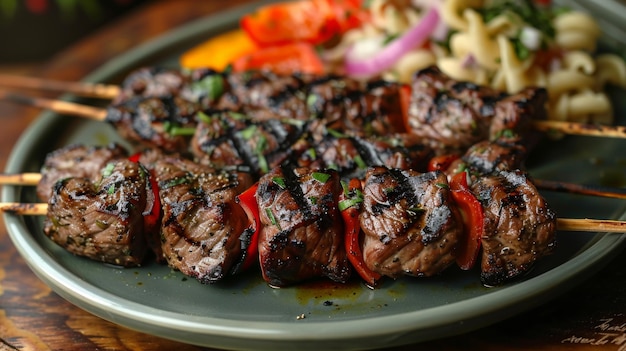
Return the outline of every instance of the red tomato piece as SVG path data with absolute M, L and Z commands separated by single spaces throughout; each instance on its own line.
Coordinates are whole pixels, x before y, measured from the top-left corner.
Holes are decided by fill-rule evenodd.
M 261 7 L 256 12 L 243 16 L 240 22 L 241 26 L 256 43 L 261 46 L 268 46 L 296 42 L 307 42 L 313 44 L 319 44 L 329 39 L 339 31 L 339 26 L 334 9 L 327 0 L 301 0 L 292 2 L 282 2 Z
M 252 53 L 239 58 L 233 62 L 232 67 L 235 72 L 241 72 L 249 70 L 269 69 L 278 74 L 292 74 L 297 72 L 317 74 L 321 74 L 325 71 L 323 65 L 314 48 L 311 44 L 303 43 L 295 43 L 284 45 L 264 48 Z

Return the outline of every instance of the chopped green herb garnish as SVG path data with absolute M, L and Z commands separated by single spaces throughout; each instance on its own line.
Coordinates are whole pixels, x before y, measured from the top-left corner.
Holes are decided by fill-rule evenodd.
M 247 140 L 251 139 L 254 135 L 257 129 L 256 125 L 251 125 L 244 129 L 239 132 L 239 133 L 243 139 Z
M 192 83 L 191 87 L 194 92 L 207 96 L 211 100 L 215 100 L 223 94 L 224 90 L 224 83 L 222 75 L 215 74 L 213 75 L 209 75 L 197 81 Z
M 330 179 L 331 175 L 326 173 L 318 172 L 313 172 L 311 175 L 312 178 L 321 183 L 325 183 Z
M 316 160 L 317 156 L 316 154 L 316 150 L 314 148 L 310 148 L 306 151 L 307 157 L 308 155 L 310 159 L 315 160 Z
M 115 164 L 113 163 L 108 163 L 104 169 L 102 171 L 102 176 L 105 177 L 109 177 L 112 173 L 115 167 Z
M 189 179 L 186 177 L 178 177 L 180 178 L 175 178 L 166 182 L 165 183 L 165 184 L 160 185 L 160 188 L 165 189 L 173 187 L 179 185 L 187 183 L 189 183 Z
M 318 96 L 314 94 L 311 94 L 307 96 L 306 104 L 310 112 L 312 111 L 316 113 L 317 113 L 316 104 L 318 100 Z
M 329 128 L 327 129 L 327 133 L 336 138 L 345 138 L 348 136 L 336 130 Z
M 449 189 L 449 185 L 446 183 L 436 183 L 436 186 L 440 188 L 447 189 Z
M 266 214 L 270 221 L 272 225 L 276 225 L 280 231 L 281 230 L 282 230 L 271 209 L 272 208 L 266 208 L 265 209 Z
M 363 202 L 363 198 L 361 197 L 356 197 L 347 199 L 338 202 L 338 209 L 341 211 L 354 206 L 358 204 Z
M 228 114 L 230 117 L 236 120 L 243 120 L 247 119 L 247 116 L 244 114 L 236 112 L 230 111 L 229 110 Z
M 274 177 L 273 176 L 272 181 L 276 184 L 282 189 L 284 189 L 286 187 L 284 178 L 282 177 Z
M 318 198 L 319 197 L 312 196 L 310 198 L 309 196 L 309 200 L 313 205 L 317 204 Z
M 198 120 L 207 124 L 211 123 L 213 117 L 206 114 L 205 112 L 199 111 L 196 115 L 196 117 Z
M 107 188 L 107 193 L 110 194 L 114 194 L 116 189 L 115 190 L 115 186 L 116 185 L 112 184 Z
M 356 155 L 353 159 L 357 165 L 358 168 L 363 169 L 367 168 L 367 164 L 364 161 L 360 155 Z

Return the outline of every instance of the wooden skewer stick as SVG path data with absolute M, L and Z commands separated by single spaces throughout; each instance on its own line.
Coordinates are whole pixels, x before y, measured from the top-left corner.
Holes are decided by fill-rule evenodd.
M 81 96 L 108 99 L 112 99 L 120 95 L 121 91 L 120 87 L 114 85 L 91 83 L 71 82 L 51 80 L 31 77 L 19 76 L 4 74 L 0 74 L 0 86 L 11 88 L 17 88 L 52 91 L 66 93 L 70 93 Z
M 103 108 L 99 108 L 80 104 L 61 100 L 43 98 L 31 97 L 20 94 L 10 92 L 0 89 L 0 100 L 5 100 L 21 104 L 48 109 L 61 114 L 67 114 L 91 119 L 99 121 L 104 121 L 107 114 L 107 110 Z
M 557 229 L 560 231 L 598 232 L 607 233 L 626 233 L 626 221 L 610 220 L 582 219 L 577 219 L 561 218 L 557 220 Z M 18 215 L 46 215 L 48 206 L 46 203 L 0 203 L 0 211 L 12 213 Z
M 0 185 L 23 185 L 27 186 L 32 185 L 37 185 L 43 176 L 39 173 L 23 173 L 19 174 L 0 174 Z
M 0 212 L 6 212 L 21 215 L 47 215 L 48 203 L 0 203 Z
M 611 126 L 592 124 L 585 124 L 572 122 L 558 121 L 541 121 L 535 120 L 531 122 L 533 128 L 539 131 L 546 132 L 561 132 L 565 134 L 575 135 L 605 137 L 620 138 L 626 138 L 626 126 Z
M 626 221 L 610 220 L 584 219 L 579 219 L 557 218 L 557 229 L 560 231 L 598 232 L 619 233 L 626 233 Z
M 533 183 L 537 188 L 545 190 L 550 190 L 554 191 L 593 196 L 621 199 L 626 199 L 626 189 L 604 187 L 592 185 L 582 185 L 563 182 L 538 179 L 533 179 Z

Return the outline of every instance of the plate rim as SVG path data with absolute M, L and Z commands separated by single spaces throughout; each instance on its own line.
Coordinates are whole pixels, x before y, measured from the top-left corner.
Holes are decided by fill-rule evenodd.
M 430 336 L 419 337 L 417 342 L 475 330 L 546 302 L 581 282 L 578 278 L 591 275 L 621 251 L 626 239 L 622 234 L 591 234 L 597 241 L 566 262 L 539 275 L 491 293 L 446 305 L 388 316 L 377 316 L 360 320 L 294 323 L 229 320 L 223 318 L 191 316 L 157 309 L 124 299 L 82 281 L 57 262 L 40 247 L 20 216 L 4 213 L 4 219 L 10 239 L 33 272 L 56 292 L 71 303 L 103 319 L 143 332 L 184 342 L 213 347 L 244 347 L 249 342 L 291 343 L 296 342 L 328 342 L 364 337 L 397 336 L 398 345 L 410 339 L 407 335 L 418 330 Z M 183 41 L 189 41 L 220 29 L 230 27 L 239 16 L 262 4 L 274 2 L 270 0 L 263 0 L 193 21 L 156 38 L 113 59 L 85 77 L 84 81 L 101 82 L 121 71 L 121 67 L 127 69 Z M 10 154 L 5 171 L 9 173 L 24 171 L 26 160 L 20 159 L 20 155 L 33 153 L 33 145 L 28 141 L 45 134 L 62 117 L 45 111 L 22 134 Z M 19 201 L 19 187 L 5 187 L 2 192 L 2 201 L 9 202 Z M 188 339 L 191 332 L 197 339 Z M 168 331 L 173 332 L 169 335 L 160 334 Z M 312 327 L 319 332 L 311 333 Z

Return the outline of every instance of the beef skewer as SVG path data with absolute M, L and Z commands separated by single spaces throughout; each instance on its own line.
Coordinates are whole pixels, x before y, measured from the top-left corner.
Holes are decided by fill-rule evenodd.
M 557 230 L 562 231 L 585 232 L 616 233 L 626 233 L 626 221 L 594 219 L 585 218 L 581 219 L 573 218 L 557 218 Z M 45 216 L 48 210 L 48 203 L 0 203 L 0 211 L 17 215 L 22 215 Z
M 606 225 L 613 226 L 620 229 L 613 228 L 611 231 L 623 230 L 623 224 L 615 221 L 600 221 L 596 222 L 592 221 L 590 222 L 586 220 L 579 220 L 571 221 L 567 220 L 562 223 L 571 226 L 577 226 L 577 230 L 581 230 L 582 226 L 581 225 L 593 223 L 599 223 L 603 225 L 608 226 Z M 266 183 L 274 184 L 273 187 L 275 188 L 281 184 L 281 182 L 277 182 L 275 179 L 281 177 L 274 175 L 272 176 L 267 176 L 264 178 Z M 403 188 L 399 188 L 399 190 L 393 192 L 389 192 L 385 190 L 382 191 L 385 192 L 385 196 L 389 196 L 391 194 L 396 194 L 405 196 L 401 194 L 409 194 L 411 191 L 404 191 Z M 112 146 L 109 147 L 99 147 L 99 149 L 107 151 L 103 153 L 104 152 L 100 151 L 101 156 L 102 154 L 110 156 L 116 153 L 109 152 L 116 149 Z M 272 284 L 277 285 L 289 283 L 291 280 L 286 281 L 278 279 L 272 279 Z M 76 165 L 71 162 L 64 162 L 65 167 L 69 169 L 77 169 L 81 167 L 76 167 Z M 432 178 L 431 183 L 436 185 L 435 188 L 440 187 L 436 184 L 442 184 L 446 180 L 439 179 L 433 183 L 432 179 L 433 180 L 438 178 Z M 79 159 L 85 159 L 94 160 L 96 157 L 79 157 L 73 156 L 75 157 L 69 157 L 74 160 Z M 160 181 L 159 184 L 170 184 L 179 183 L 179 181 L 175 182 L 171 180 L 166 181 Z M 157 167 L 160 169 L 172 169 L 172 166 L 166 166 L 161 165 Z M 265 216 L 267 217 L 265 225 L 269 227 L 268 223 L 273 223 L 269 216 Z M 563 227 L 562 228 L 563 224 L 558 224 L 562 222 L 557 221 L 557 225 L 562 226 L 558 229 L 564 230 L 565 229 L 569 229 L 569 227 Z M 72 147 L 68 147 L 69 150 L 68 155 L 70 155 L 76 150 Z M 380 190 L 380 188 L 384 182 L 372 182 L 378 186 Z M 415 273 L 416 275 L 425 274 L 435 274 L 433 273 L 425 273 L 421 271 Z M 259 205 L 261 209 L 271 208 L 271 206 Z M 190 193 L 194 193 L 194 191 L 190 191 L 184 190 L 183 193 L 185 194 Z M 264 192 L 257 196 L 260 198 L 266 196 Z M 500 164 L 503 158 L 501 157 L 496 158 Z M 411 211 L 415 213 L 420 212 L 419 208 Z M 383 187 L 383 189 L 394 189 L 394 187 Z M 187 181 L 180 181 L 180 184 L 187 184 Z M 498 166 L 491 166 L 490 169 L 496 168 Z M 284 169 L 280 168 L 283 175 L 284 175 Z M 309 183 L 312 176 L 311 176 L 309 171 Z M 147 160 L 146 163 L 150 163 L 154 161 Z M 399 173 L 397 172 L 406 172 L 398 170 L 393 172 Z M 413 205 L 410 205 L 411 208 L 416 207 L 414 203 Z M 435 208 L 441 209 L 441 206 L 435 206 Z M 62 168 L 59 174 L 63 174 L 63 170 Z M 482 147 L 477 147 L 477 149 L 485 149 Z M 312 197 L 321 197 L 316 195 L 312 195 Z M 277 214 L 283 213 L 281 211 L 277 211 Z M 384 201 L 377 201 L 377 203 L 386 202 Z M 194 167 L 201 167 L 198 165 L 194 165 Z M 383 173 L 387 172 L 383 168 Z M 306 175 L 306 171 L 301 174 Z M 13 205 L 13 210 L 17 209 Z M 298 196 L 297 198 L 302 198 L 302 196 Z M 474 159 L 478 159 L 477 155 Z M 183 162 L 178 160 L 175 162 Z M 518 178 L 521 176 L 517 175 L 516 177 Z M 270 259 L 269 262 L 274 262 Z M 329 210 L 327 207 L 325 211 Z M 414 172 L 412 171 L 405 171 L 408 172 Z M 424 206 L 427 207 L 433 207 L 431 206 Z M 269 263 L 270 267 L 273 266 Z M 378 169 L 382 169 L 379 166 Z M 291 173 L 295 175 L 297 173 Z M 318 178 L 317 181 L 321 181 Z M 371 188 L 371 186 L 370 186 L 366 188 Z M 285 233 L 281 234 L 285 236 Z M 441 175 L 437 176 L 440 178 Z M 420 193 L 425 193 L 423 192 L 417 192 Z M 419 196 L 424 196 L 423 194 Z M 411 212 L 410 210 L 406 212 Z M 440 217 L 439 215 L 435 217 Z M 310 221 L 306 223 L 311 223 Z M 175 260 L 179 261 L 180 259 Z M 173 161 L 169 161 L 170 163 Z M 286 185 L 286 183 L 282 182 Z M 265 186 L 266 188 L 269 186 Z M 316 223 L 319 221 L 315 221 Z M 48 165 L 48 163 L 45 164 Z M 276 190 L 278 189 L 273 189 Z M 377 211 L 372 211 L 375 212 Z M 185 222 L 187 221 L 182 221 Z M 598 228 L 593 228 L 596 229 Z M 431 255 L 432 257 L 432 252 Z M 294 278 L 289 278 L 292 279 Z
M 156 99 L 179 97 L 199 109 L 218 106 L 223 108 L 236 109 L 258 119 L 265 119 L 285 116 L 301 118 L 324 114 L 328 116 L 327 123 L 337 120 L 343 110 L 342 104 L 350 103 L 361 94 L 363 87 L 354 81 L 332 76 L 320 78 L 301 76 L 276 76 L 266 72 L 226 76 L 213 71 L 199 70 L 190 75 L 183 76 L 179 72 L 153 69 L 164 76 L 160 79 L 151 79 L 155 75 L 146 69 L 130 75 L 121 95 L 113 105 L 123 110 L 123 114 L 133 114 L 131 100 Z M 449 148 L 467 147 L 472 143 L 510 127 L 525 130 L 529 127 L 542 131 L 591 136 L 626 137 L 626 130 L 622 127 L 587 125 L 570 122 L 531 120 L 526 115 L 541 114 L 542 89 L 528 89 L 519 94 L 508 97 L 491 89 L 449 79 L 435 69 L 426 69 L 417 73 L 413 86 L 408 123 L 412 132 L 441 141 Z M 385 99 L 373 100 L 382 102 L 392 98 L 391 102 L 371 105 L 381 107 L 394 117 L 375 128 L 380 132 L 392 130 L 402 131 L 402 120 L 393 121 L 402 113 L 389 106 L 396 104 L 398 97 L 394 90 L 400 86 L 392 84 L 385 87 L 385 82 L 370 82 L 367 87 L 371 89 L 380 89 Z M 65 102 L 61 105 L 63 113 L 74 114 L 99 120 L 106 120 L 108 114 L 102 110 L 85 110 L 79 105 L 74 109 L 72 104 Z M 47 108 L 55 105 L 54 101 L 30 98 L 11 93 L 0 93 L 0 97 Z M 157 124 L 166 121 L 172 126 L 186 128 L 194 122 L 187 116 L 178 121 L 178 116 L 171 115 L 163 120 L 163 116 L 156 118 Z M 449 136 L 464 135 L 466 142 L 441 135 L 448 132 L 451 124 L 448 120 L 454 120 L 459 133 L 450 131 Z M 144 130 L 131 137 L 142 139 L 164 131 L 157 127 L 156 131 Z M 110 122 L 118 123 L 124 121 L 119 112 Z M 211 93 L 207 86 L 217 86 L 220 91 Z M 516 106 L 516 101 L 521 101 L 523 106 L 520 112 Z M 356 113 L 368 114 L 367 109 L 360 112 L 356 109 L 349 114 Z M 255 90 L 254 99 L 247 98 L 251 90 Z M 442 108 L 454 112 L 442 114 Z M 441 99 L 441 92 L 445 92 L 446 99 Z M 425 116 L 431 116 L 428 121 L 421 120 Z M 147 126 L 146 122 L 134 124 Z M 136 122 L 126 122 L 129 126 Z M 133 128 L 125 127 L 126 132 Z M 121 107 L 126 104 L 132 108 Z M 439 122 L 442 128 L 436 127 Z M 355 126 L 348 124 L 349 129 Z

